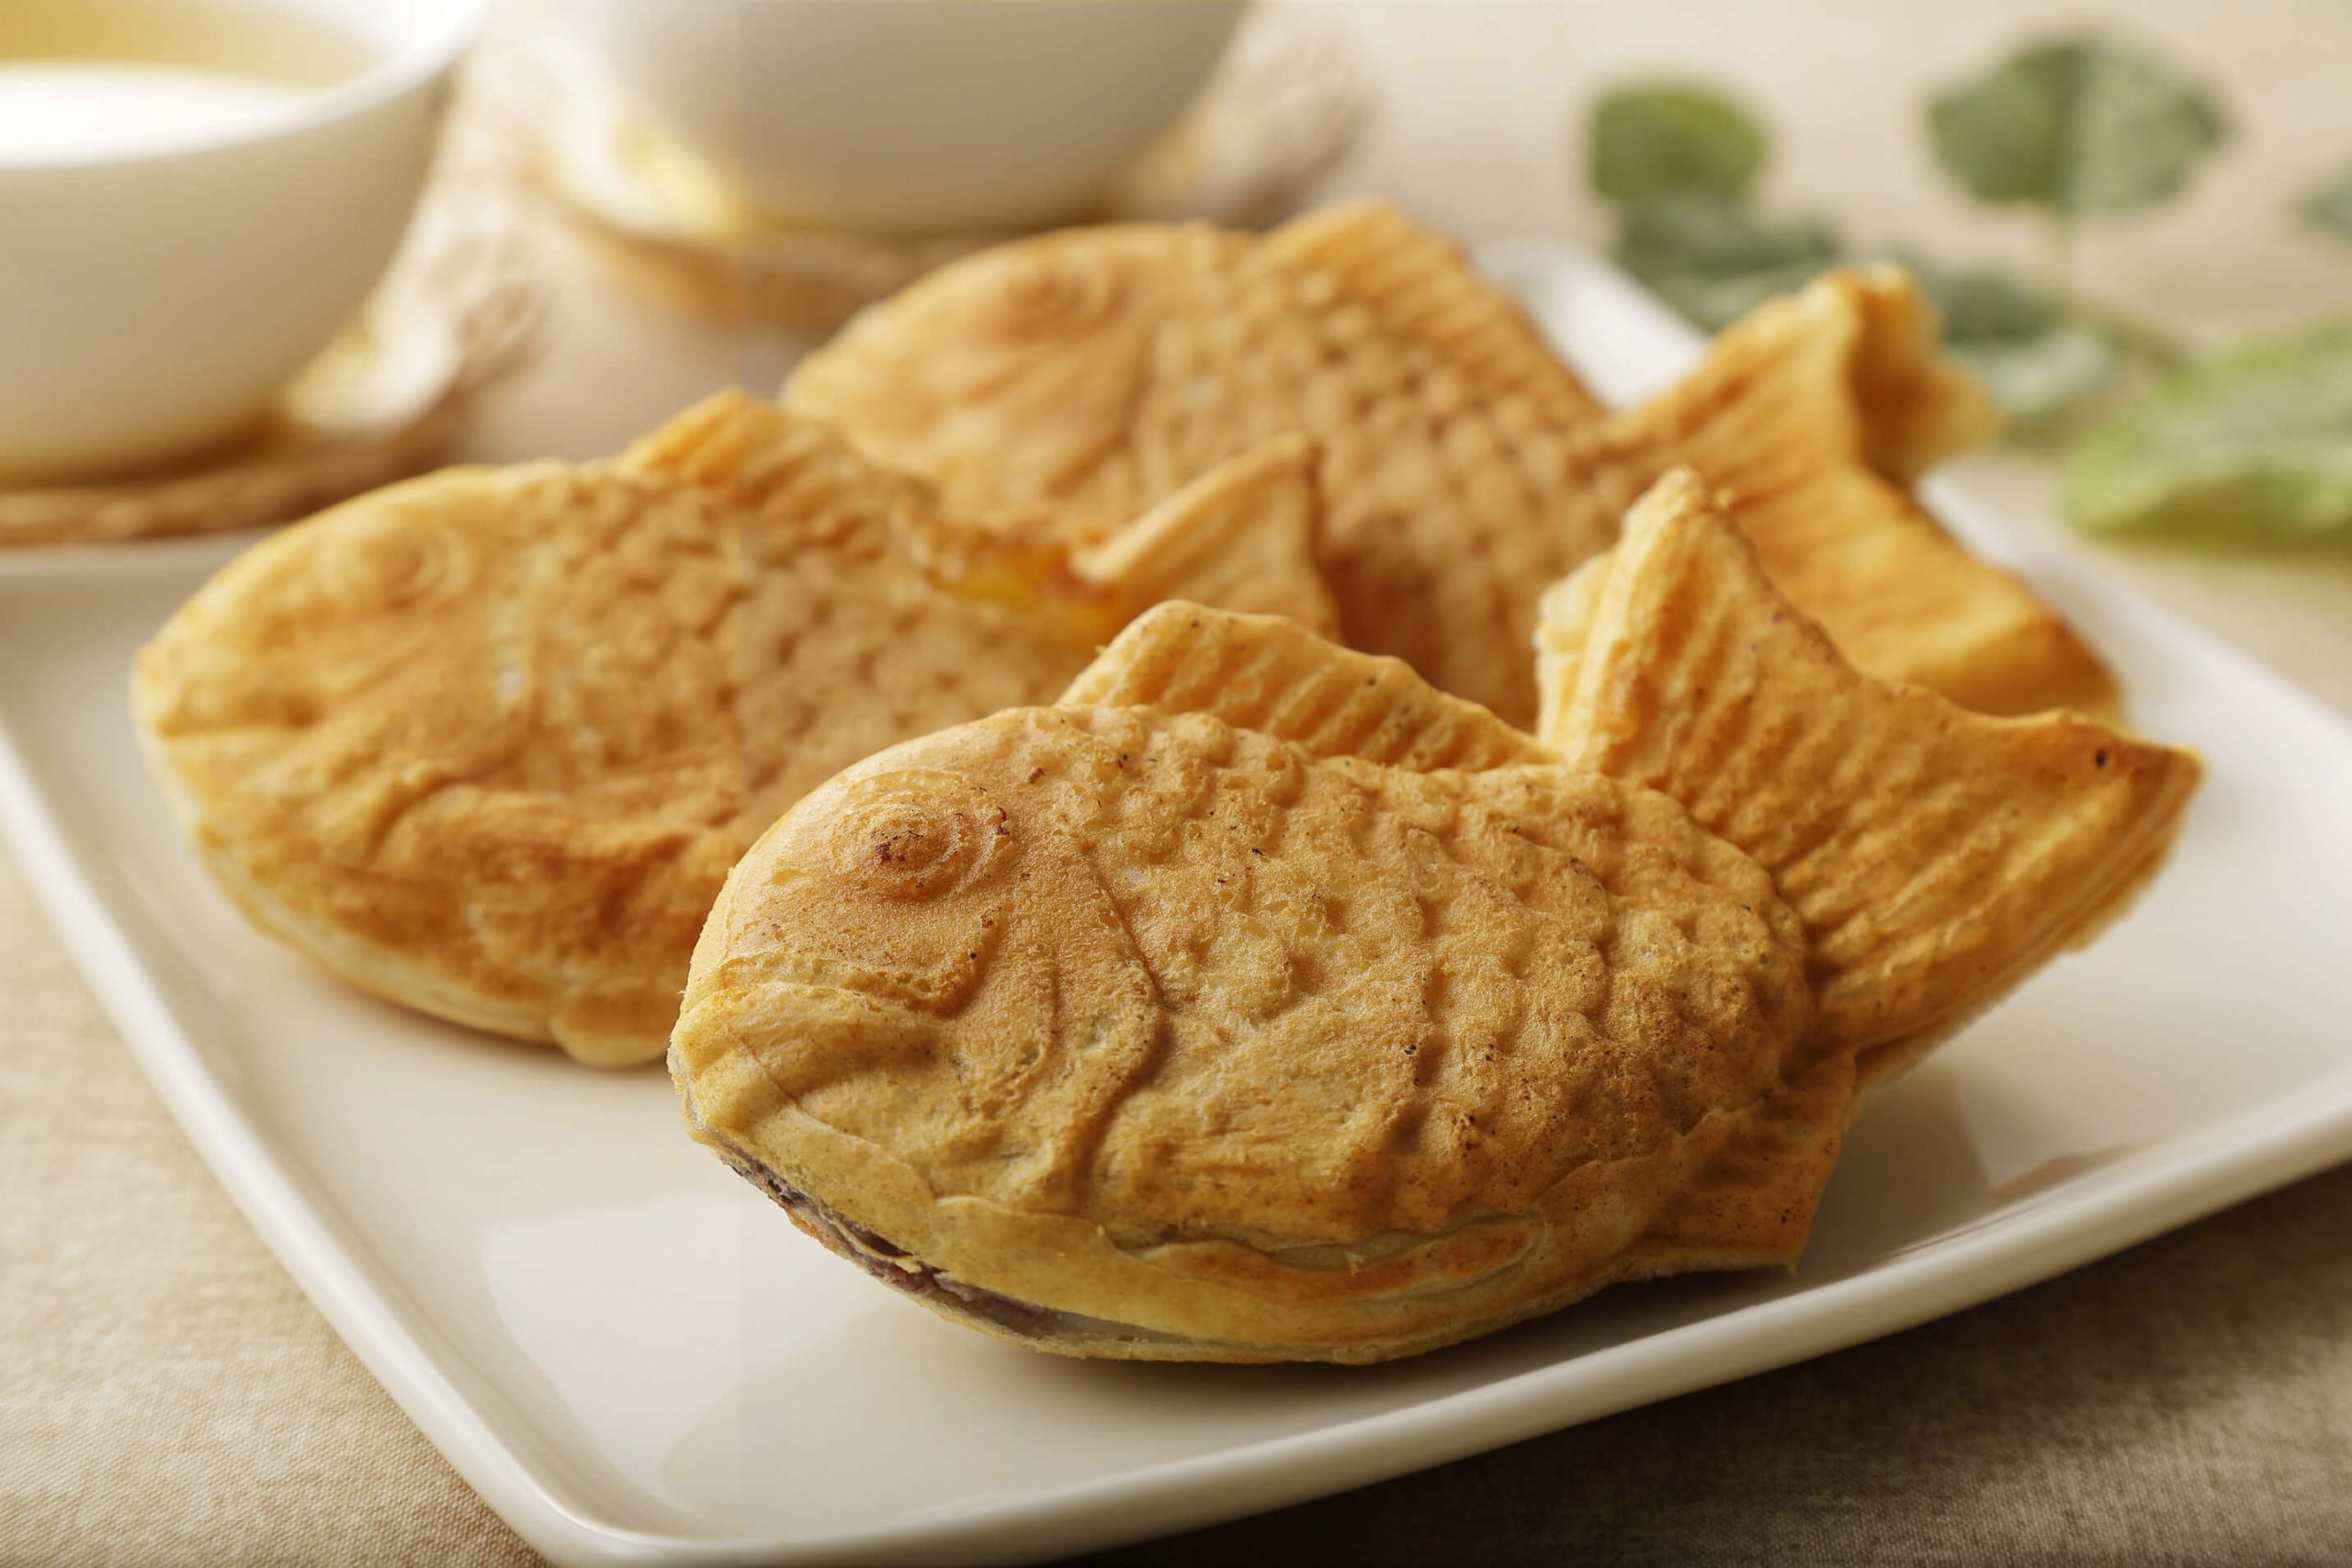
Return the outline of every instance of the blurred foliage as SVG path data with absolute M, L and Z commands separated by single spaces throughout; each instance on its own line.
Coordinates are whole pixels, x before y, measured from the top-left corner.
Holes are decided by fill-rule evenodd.
M 2352 166 L 2307 194 L 2298 207 L 2298 211 L 2307 223 L 2338 239 L 2352 243 Z
M 1745 199 L 1765 162 L 1767 141 L 1761 126 L 1742 107 L 1703 86 L 1657 83 L 1609 92 L 1593 111 L 1589 145 L 1591 186 L 1604 199 L 1627 207 L 1658 201 L 1738 203 Z
M 1618 263 L 1691 321 L 1712 332 L 1722 329 L 1768 298 L 1797 288 L 1841 258 L 1842 247 L 1827 226 L 1810 220 L 1760 220 L 1736 206 L 1701 199 L 1652 200 L 1624 209 L 1613 254 Z
M 2093 39 L 2073 39 L 2030 46 L 1984 76 L 1935 97 L 1928 110 L 1932 146 L 1939 163 L 1970 194 L 1984 203 L 2031 205 L 2063 221 L 2132 211 L 2158 203 L 2179 190 L 2194 168 L 2224 140 L 2225 123 L 2214 101 L 2195 85 L 2149 59 Z
M 1631 84 L 1606 94 L 1596 106 L 1590 128 L 1590 175 L 1595 192 L 1618 209 L 1614 259 L 1694 323 L 1717 332 L 1770 297 L 1799 288 L 1828 266 L 1873 258 L 1850 247 L 1831 224 L 1818 218 L 1760 215 L 1753 198 L 1770 150 L 1767 129 L 1738 103 L 1689 82 Z M 2151 333 L 2061 303 L 2056 290 L 2030 286 L 1986 266 L 1952 267 L 1907 253 L 1894 257 L 1914 271 L 1942 310 L 1948 348 L 1982 377 L 2020 434 L 2052 434 L 2078 419 L 2128 382 L 2136 366 L 2162 361 L 2170 351 Z
M 2019 434 L 2051 435 L 2076 421 L 2128 385 L 2136 357 L 2111 332 L 2080 319 L 2052 297 L 1992 268 L 1947 266 L 1914 254 L 1901 253 L 1893 258 L 1910 269 L 1940 309 L 1946 349 L 1981 378 Z
M 2186 368 L 2084 437 L 2068 456 L 2061 494 L 2066 517 L 2084 530 L 2243 537 L 2251 533 L 2299 538 L 2352 535 L 2352 321 L 2338 321 L 2215 355 Z
M 2352 321 L 2191 362 L 2167 336 L 2086 299 L 2072 276 L 2075 230 L 2082 220 L 2142 210 L 2175 196 L 2227 136 L 2224 116 L 2210 94 L 2155 61 L 2088 38 L 2039 43 L 1931 101 L 1927 120 L 1936 162 L 1975 200 L 2037 211 L 2052 242 L 2046 273 L 2032 282 L 1984 265 L 1955 265 L 1904 249 L 1879 256 L 1907 266 L 1941 310 L 1946 350 L 1981 377 L 2021 434 L 2054 439 L 2076 436 L 2064 466 L 2061 499 L 2068 519 L 2086 531 L 2352 540 Z M 1616 261 L 1695 323 L 1713 332 L 1833 265 L 1868 260 L 1823 219 L 1760 214 L 1755 198 L 1770 153 L 1766 126 L 1734 100 L 1686 81 L 1625 85 L 1599 100 L 1589 130 L 1591 186 L 1617 212 Z M 2318 230 L 2352 242 L 2352 167 L 2302 198 L 2297 213 Z

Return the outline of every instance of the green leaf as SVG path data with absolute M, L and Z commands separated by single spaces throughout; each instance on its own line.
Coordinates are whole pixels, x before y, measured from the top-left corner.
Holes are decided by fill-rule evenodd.
M 1618 263 L 1686 317 L 1710 331 L 1719 330 L 1770 297 L 1797 288 L 1839 259 L 1840 248 L 1832 231 L 1821 223 L 1804 220 L 1768 220 L 1756 219 L 1725 203 L 1700 200 L 1646 202 L 1625 211 L 1614 256 Z
M 2306 221 L 2341 240 L 2352 241 L 2352 166 L 2307 194 L 2299 206 L 2299 211 Z
M 1947 343 L 2021 341 L 2045 334 L 2060 324 L 2064 313 L 2049 297 L 1991 268 L 1946 266 L 1913 254 L 1899 253 L 1893 258 L 1911 272 L 1939 310 Z
M 2352 532 L 2352 319 L 2213 357 L 2177 374 L 2145 399 L 2089 433 L 2070 454 L 2063 479 L 2062 502 L 2069 521 L 2086 530 L 2242 536 L 2311 537 Z
M 1673 84 L 1652 84 L 1614 89 L 1601 97 L 1593 114 L 1590 139 L 1590 179 L 1596 193 L 1612 203 L 1631 204 L 1668 198 L 1706 198 L 1733 204 L 1746 197 L 1765 160 L 1766 136 L 1758 122 L 1736 103 L 1702 87 Z
M 1991 340 L 2016 340 L 2044 334 L 2071 323 L 2104 340 L 2121 357 L 2164 370 L 2177 367 L 2185 357 L 2177 343 L 2164 332 L 2077 295 L 2061 299 L 2002 273 L 1983 267 L 1948 268 L 1920 258 L 1898 254 L 1895 259 L 1910 268 L 1939 307 L 1948 340 L 1965 343 Z
M 2118 213 L 2150 206 L 2174 193 L 2226 134 L 2216 103 L 2199 88 L 2151 60 L 2086 38 L 2030 47 L 1986 76 L 1935 98 L 1928 112 L 1933 148 L 1939 162 L 1973 197 L 1989 203 L 2025 203 L 2070 218 Z
M 2132 361 L 2123 346 L 2096 327 L 2075 319 L 2056 300 L 1989 268 L 1948 268 L 1916 256 L 1898 255 L 1940 309 L 1946 351 L 1977 375 L 2004 411 L 2012 435 L 2048 436 L 2071 422 L 2121 382 Z
M 2116 387 L 2129 369 L 2128 362 L 2108 339 L 2077 324 L 2064 322 L 2039 335 L 2015 340 L 1958 341 L 1948 344 L 1951 356 L 1975 373 L 2006 414 L 2010 434 L 2018 437 L 2051 437 Z

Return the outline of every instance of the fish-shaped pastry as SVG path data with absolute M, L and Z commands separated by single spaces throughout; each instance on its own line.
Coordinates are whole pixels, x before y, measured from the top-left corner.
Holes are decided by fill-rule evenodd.
M 2193 759 L 2066 714 L 1997 720 L 1856 672 L 1774 589 L 1695 479 L 1671 476 L 1639 505 L 1621 543 L 1554 598 L 1544 633 L 1554 698 L 1542 740 L 1428 684 L 1396 660 L 1341 649 L 1281 620 L 1165 604 L 1132 624 L 1055 705 L 1012 710 L 891 748 L 809 794 L 734 869 L 699 942 L 670 1059 L 690 1129 L 828 1247 L 950 1318 L 1047 1351 L 1127 1359 L 1376 1361 L 1487 1333 L 1623 1280 L 1794 1261 L 1858 1096 L 2103 916 L 2156 863 L 2199 774 Z
M 1307 433 L 1320 446 L 1325 558 L 1350 646 L 1400 656 L 1439 686 L 1529 724 L 1536 706 L 1526 651 L 1541 589 L 1610 545 L 1628 504 L 1671 466 L 1691 465 L 1724 496 L 1777 584 L 1866 671 L 1927 685 L 1983 712 L 2098 705 L 2112 694 L 2098 660 L 2023 583 L 1969 555 L 1916 504 L 1905 485 L 1941 457 L 1986 437 L 1996 420 L 1984 394 L 1938 353 L 1935 314 L 1908 276 L 1894 268 L 1837 273 L 1763 308 L 1720 337 L 1703 366 L 1671 391 L 1622 416 L 1606 413 L 1504 294 L 1476 274 L 1453 244 L 1383 203 L 1356 203 L 1313 213 L 1261 237 L 1197 225 L 1086 228 L 1014 243 L 950 265 L 860 315 L 790 378 L 786 404 L 831 423 L 875 458 L 929 478 L 964 506 L 1052 503 L 1111 527 L 1222 461 L 1286 431 Z
M 423 1011 L 616 1066 L 662 1055 L 697 931 L 729 867 L 755 835 L 808 789 L 884 745 L 1002 708 L 1050 700 L 1132 614 L 1165 596 L 1204 597 L 1329 625 L 1330 603 L 1312 563 L 1312 458 L 1301 443 L 1273 443 L 1217 469 L 1109 542 L 1075 540 L 1021 523 L 948 518 L 927 485 L 875 468 L 820 428 L 741 394 L 718 395 L 606 462 L 450 469 L 350 502 L 254 546 L 192 597 L 139 655 L 132 686 L 137 724 L 209 867 L 255 921 L 353 983 Z

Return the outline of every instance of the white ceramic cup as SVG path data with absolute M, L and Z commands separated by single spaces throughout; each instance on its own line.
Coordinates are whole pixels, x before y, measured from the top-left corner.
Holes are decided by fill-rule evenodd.
M 736 185 L 748 203 L 797 225 L 888 233 L 939 233 L 1035 225 L 1069 216 L 1103 190 L 1178 118 L 1216 65 L 1247 0 L 573 0 L 575 14 L 611 73 L 654 119 Z
M 284 386 L 351 320 L 386 268 L 414 209 L 432 152 L 452 68 L 479 29 L 486 0 L 175 0 L 168 47 L 204 64 L 237 70 L 244 47 L 266 54 L 276 28 L 346 45 L 350 68 L 233 128 L 148 147 L 61 152 L 0 145 L 0 481 L 17 483 L 107 473 L 170 459 L 231 436 L 259 419 Z M 108 37 L 150 32 L 153 2 L 69 0 L 45 16 L 53 35 L 86 24 L 97 55 Z M 0 42 L 10 6 L 50 6 L 56 0 L 0 0 Z

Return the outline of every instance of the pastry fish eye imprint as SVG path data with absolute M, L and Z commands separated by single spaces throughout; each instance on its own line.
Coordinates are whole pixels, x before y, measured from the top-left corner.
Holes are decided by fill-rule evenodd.
M 929 770 L 910 770 L 861 777 L 838 787 L 842 796 L 826 828 L 833 874 L 846 885 L 888 898 L 912 902 L 943 898 L 982 878 L 1012 834 L 1004 809 L 983 791 L 951 773 Z
M 1113 317 L 1122 307 L 1125 291 L 1121 274 L 1112 266 L 1093 263 L 1082 255 L 1064 255 L 1035 259 L 1011 253 L 1002 257 L 1003 266 L 994 276 L 980 280 L 989 288 L 996 329 L 1008 338 L 1042 337 L 1082 332 Z
M 1749 548 L 1687 472 L 1664 479 L 1630 515 L 1624 542 L 1547 603 L 1545 731 L 1539 742 L 1415 680 L 1394 660 L 1344 650 L 1276 619 L 1166 604 L 1134 622 L 1053 708 L 1005 713 L 933 734 L 878 761 L 870 797 L 847 785 L 810 797 L 746 856 L 705 928 L 670 1058 L 692 1134 L 785 1204 L 800 1228 L 952 1320 L 1055 1353 L 1124 1359 L 1367 1361 L 1414 1354 L 1551 1311 L 1611 1283 L 1691 1270 L 1795 1263 L 1858 1098 L 2110 914 L 2159 862 L 2199 776 L 2195 760 L 2070 715 L 1996 720 L 1859 673 L 1770 586 Z M 854 918 L 775 873 L 821 857 L 831 878 L 920 832 L 943 836 L 907 873 L 989 888 L 978 903 L 875 899 Z M 1015 803 L 1013 834 L 1035 823 L 1017 878 L 964 865 L 953 827 L 967 798 L 935 774 Z M 831 980 L 880 950 L 900 967 Z M 1338 699 L 1382 693 L 1393 724 Z

